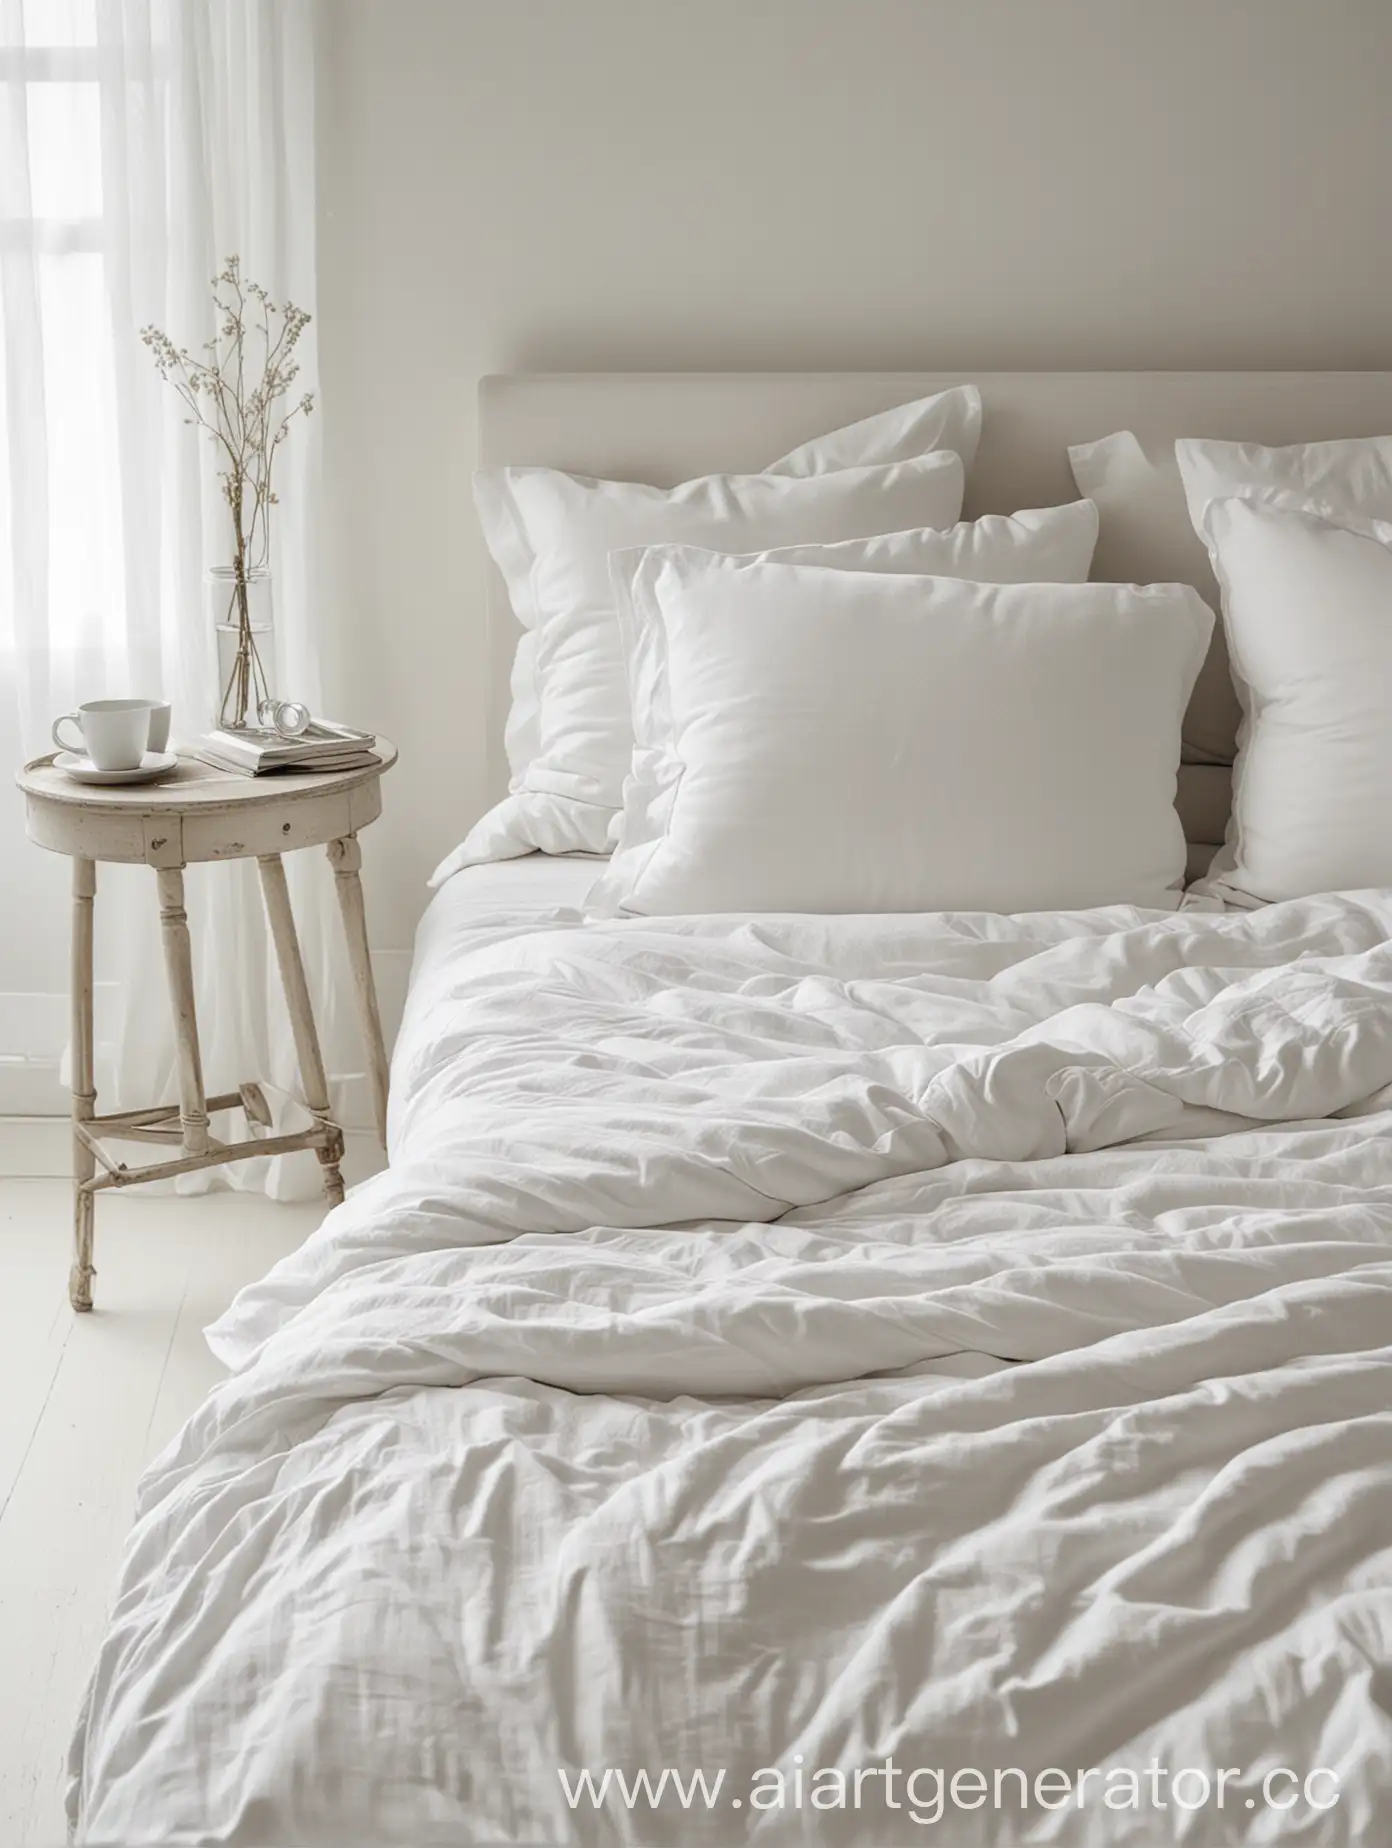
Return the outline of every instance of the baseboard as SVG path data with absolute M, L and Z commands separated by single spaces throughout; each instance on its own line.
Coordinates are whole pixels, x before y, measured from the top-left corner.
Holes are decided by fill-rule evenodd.
M 67 1116 L 0 1116 L 0 1179 L 67 1178 L 71 1175 L 71 1132 Z M 344 1177 L 353 1186 L 385 1167 L 385 1158 L 372 1133 L 349 1130 L 345 1135 Z M 140 1159 L 152 1159 L 149 1149 L 142 1149 Z
M 70 1006 L 67 994 L 0 992 L 0 1117 L 67 1117 L 70 1096 L 62 1077 L 62 1060 L 70 1025 Z M 99 1020 L 107 1014 L 116 986 L 107 982 L 95 984 L 95 1012 Z M 108 1057 L 110 1049 L 99 1043 L 98 1058 Z
M 0 1178 L 66 1178 L 71 1172 L 70 1095 L 61 1075 L 61 1057 L 70 1022 L 67 996 L 0 993 L 0 1107 Z M 331 1077 L 331 1107 L 346 1130 L 345 1176 L 352 1185 L 386 1165 L 374 1135 L 366 1126 L 372 1122 L 372 1102 L 365 1072 L 343 1079 Z M 386 1043 L 391 1047 L 401 1020 L 412 960 L 411 951 L 372 950 Z M 98 984 L 98 1000 L 109 1004 L 114 984 Z M 113 1050 L 98 1046 L 98 1070 Z

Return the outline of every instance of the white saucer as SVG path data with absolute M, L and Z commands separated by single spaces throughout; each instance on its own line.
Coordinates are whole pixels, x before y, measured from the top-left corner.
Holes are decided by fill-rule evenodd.
M 132 784 L 150 781 L 167 774 L 177 766 L 178 758 L 175 752 L 146 752 L 139 766 L 118 770 L 100 770 L 87 757 L 61 750 L 54 758 L 54 765 L 72 780 L 85 784 L 108 785 Z

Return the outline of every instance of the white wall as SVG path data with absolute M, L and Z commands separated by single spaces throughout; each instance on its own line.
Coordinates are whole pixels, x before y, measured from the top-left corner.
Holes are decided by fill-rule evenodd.
M 1392 163 L 1392 3 L 1382 0 L 322 0 L 320 325 L 329 507 L 337 557 L 343 712 L 389 731 L 404 748 L 383 822 L 366 837 L 376 943 L 406 949 L 430 868 L 485 804 L 483 568 L 469 500 L 475 381 L 486 371 L 540 369 L 1392 367 L 1392 247 L 1385 208 Z

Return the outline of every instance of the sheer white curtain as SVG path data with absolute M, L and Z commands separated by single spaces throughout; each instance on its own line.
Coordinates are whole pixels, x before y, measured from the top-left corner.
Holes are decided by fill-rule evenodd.
M 89 697 L 150 692 L 172 700 L 176 738 L 206 730 L 215 702 L 215 650 L 203 611 L 202 572 L 229 557 L 207 439 L 185 424 L 177 396 L 158 380 L 137 330 L 152 321 L 195 350 L 213 332 L 210 281 L 230 253 L 274 298 L 314 309 L 313 75 L 310 0 L 0 0 L 0 599 L 0 742 L 15 760 L 47 750 L 50 719 Z M 254 862 L 191 870 L 187 883 L 206 1079 L 215 1092 L 261 1074 L 283 1093 L 295 1086 L 293 1047 L 268 951 Z M 153 892 L 145 869 L 98 869 L 98 1107 L 123 1108 L 176 1096 L 173 1054 Z M 57 1088 L 42 1056 L 52 1035 L 66 926 L 66 866 L 23 842 L 19 804 L 8 803 L 0 843 L 0 1067 L 43 1108 Z M 273 553 L 277 689 L 322 709 L 311 562 L 319 423 L 298 425 L 282 453 Z M 290 869 L 293 896 L 339 1112 L 352 1112 L 360 1057 L 336 1010 L 331 879 L 319 855 Z M 282 1197 L 314 1188 L 313 1156 L 294 1156 L 186 1178 L 191 1186 L 259 1186 Z M 304 384 L 313 384 L 313 326 L 303 345 Z

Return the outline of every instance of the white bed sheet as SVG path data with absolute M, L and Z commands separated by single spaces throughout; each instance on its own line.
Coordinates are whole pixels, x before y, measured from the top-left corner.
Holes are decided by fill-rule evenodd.
M 448 943 L 451 931 L 493 917 L 529 917 L 560 909 L 578 911 L 608 862 L 605 857 L 585 855 L 555 856 L 539 854 L 469 867 L 451 876 L 435 893 L 418 930 L 417 957 L 454 954 Z
M 465 957 L 479 948 L 539 929 L 582 925 L 585 901 L 609 861 L 604 857 L 588 855 L 552 856 L 540 853 L 471 866 L 452 874 L 434 893 L 417 928 L 405 1016 L 395 1045 L 389 1100 L 388 1147 L 395 1148 L 395 1125 L 405 1101 L 431 1072 L 428 1023 L 442 990 L 448 993 L 453 972 Z
M 1082 916 L 628 921 L 578 927 L 561 914 L 490 923 L 460 888 L 431 918 L 399 1055 L 394 1161 L 209 1331 L 234 1372 L 149 1471 L 74 1756 L 73 1812 L 91 1841 L 676 1843 L 1289 1844 L 1368 1848 L 1385 1816 L 1392 1738 L 1392 893 L 1299 902 L 1244 916 L 1110 912 Z M 818 1772 L 875 1770 L 1095 1771 L 1077 1800 L 931 1815 L 931 1778 L 910 1809 L 877 1780 L 862 1802 L 815 1810 L 792 1795 Z M 716 1802 L 570 1803 L 559 1773 L 720 1773 Z M 1151 1767 L 1208 1774 L 1205 1805 L 1104 1802 Z M 1332 1773 L 1337 1804 L 1317 1811 L 1270 1775 Z M 784 1774 L 781 1806 L 754 1802 L 761 1767 Z

